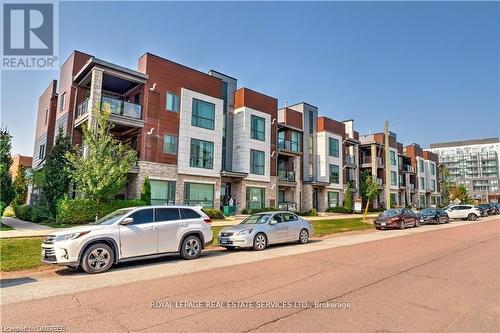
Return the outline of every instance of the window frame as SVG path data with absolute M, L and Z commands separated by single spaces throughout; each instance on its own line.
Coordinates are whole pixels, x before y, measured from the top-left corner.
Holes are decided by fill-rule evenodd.
M 178 153 L 178 137 L 170 134 L 164 134 L 163 137 L 163 152 L 164 154 L 177 155 Z M 166 141 L 164 140 L 168 137 L 176 139 L 175 140 L 175 152 L 168 151 L 167 152 L 165 148 L 167 147 L 166 145 Z M 170 145 L 174 144 L 172 143 L 168 144 Z
M 190 161 L 189 163 L 190 167 L 196 168 L 207 169 L 213 169 L 214 163 L 213 164 L 214 156 L 214 142 L 193 138 L 191 138 L 190 141 Z M 205 166 L 195 165 L 193 162 L 193 144 L 194 142 L 198 142 L 202 143 L 202 147 L 204 147 L 204 144 L 209 144 L 211 147 L 210 166 Z
M 265 133 L 266 129 L 266 122 L 265 124 L 266 119 L 262 117 L 254 115 L 251 115 L 251 119 L 250 120 L 251 124 L 250 129 L 251 127 L 251 133 L 250 138 L 256 140 L 261 141 L 265 141 L 266 137 Z M 263 129 L 264 130 L 260 131 L 257 129 L 257 125 L 261 120 L 263 124 Z M 259 134 L 261 134 L 262 138 L 259 137 Z M 255 128 L 254 126 L 255 123 Z
M 338 158 L 340 155 L 340 143 L 338 139 L 331 137 L 329 137 L 328 144 L 328 154 L 331 158 L 332 157 Z M 334 149 L 335 147 L 335 145 L 332 145 L 332 142 L 336 142 L 336 150 Z
M 213 130 L 215 129 L 215 104 L 210 102 L 199 99 L 193 98 L 192 101 L 192 107 L 191 124 L 192 126 L 206 129 Z M 198 103 L 204 104 L 208 104 L 213 106 L 213 119 L 208 118 L 198 115 L 198 110 L 199 109 L 195 108 L 195 104 L 199 104 Z M 207 127 L 206 126 L 202 126 L 200 122 L 199 123 L 199 119 L 211 122 L 211 126 Z M 195 111 L 196 109 L 196 113 L 195 115 Z
M 180 112 L 180 97 L 179 95 L 175 93 L 170 91 L 166 91 L 166 95 L 165 96 L 166 98 L 165 103 L 165 107 L 166 111 L 178 113 Z M 168 101 L 169 95 L 173 97 L 173 101 L 172 99 L 173 104 L 173 108 L 171 109 L 169 109 Z M 175 107 L 177 107 L 176 111 L 175 108 Z
M 340 166 L 336 164 L 329 164 L 329 182 L 332 184 L 340 184 Z M 332 181 L 333 176 L 332 169 L 335 169 L 336 167 L 337 171 L 337 179 L 336 181 Z
M 249 173 L 251 174 L 260 175 L 264 175 L 265 173 L 265 163 L 266 165 L 265 156 L 265 152 L 260 150 L 250 149 L 250 160 Z M 262 155 L 262 165 L 258 164 L 255 164 L 254 153 L 257 153 Z M 257 170 L 254 168 L 262 168 L 262 173 L 254 171 Z

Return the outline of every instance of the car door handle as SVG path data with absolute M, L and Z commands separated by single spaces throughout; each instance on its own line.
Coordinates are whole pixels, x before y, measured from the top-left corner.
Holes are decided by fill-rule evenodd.
M 180 222 L 179 225 L 183 227 L 187 226 L 187 223 L 185 222 Z
M 157 229 L 157 227 L 155 226 L 151 227 L 148 227 L 150 228 L 148 229 L 153 231 Z

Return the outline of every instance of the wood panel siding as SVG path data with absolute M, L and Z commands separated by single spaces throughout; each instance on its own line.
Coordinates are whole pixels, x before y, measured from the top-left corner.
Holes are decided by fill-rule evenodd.
M 339 135 L 344 139 L 346 135 L 345 130 L 345 124 L 341 122 L 336 121 L 330 118 L 322 116 L 321 116 L 317 118 L 317 131 L 320 132 L 328 132 L 333 133 Z

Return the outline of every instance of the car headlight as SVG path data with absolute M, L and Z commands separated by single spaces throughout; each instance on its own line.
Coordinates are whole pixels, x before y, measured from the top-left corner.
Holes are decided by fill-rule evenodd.
M 238 231 L 235 235 L 248 235 L 254 230 L 252 229 L 246 229 Z
M 53 240 L 54 242 L 61 241 L 71 240 L 76 239 L 80 237 L 89 233 L 91 231 L 84 231 L 82 232 L 77 232 L 63 235 L 59 235 L 54 238 Z

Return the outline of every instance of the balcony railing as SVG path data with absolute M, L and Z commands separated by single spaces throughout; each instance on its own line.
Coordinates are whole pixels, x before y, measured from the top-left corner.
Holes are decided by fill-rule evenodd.
M 112 114 L 120 115 L 128 117 L 137 119 L 141 119 L 141 109 L 142 109 L 141 105 L 128 102 L 114 98 L 103 96 L 101 103 L 101 110 L 109 109 Z
M 282 210 L 291 211 L 296 211 L 297 209 L 297 203 L 288 201 L 284 202 L 282 202 L 278 203 L 278 209 Z
M 364 156 L 363 159 L 363 164 L 371 164 L 372 162 L 372 157 L 370 156 Z M 382 158 L 381 157 L 378 157 L 376 158 L 377 166 L 383 166 Z
M 345 163 L 348 164 L 354 165 L 356 164 L 355 161 L 355 156 L 351 155 L 346 155 L 345 158 Z
M 383 186 L 384 184 L 383 183 L 383 179 L 381 178 L 377 178 L 377 182 L 379 186 Z
M 278 170 L 278 177 L 279 181 L 282 181 L 295 182 L 295 172 L 293 171 L 282 170 Z
M 86 98 L 83 102 L 78 105 L 77 108 L 76 119 L 88 113 L 89 109 L 89 98 Z
M 301 152 L 300 142 L 297 142 L 285 139 L 279 139 L 278 142 L 278 149 L 286 150 L 296 152 Z
M 403 171 L 407 172 L 411 172 L 413 173 L 415 172 L 415 168 L 413 166 L 409 165 L 404 165 L 403 170 Z

